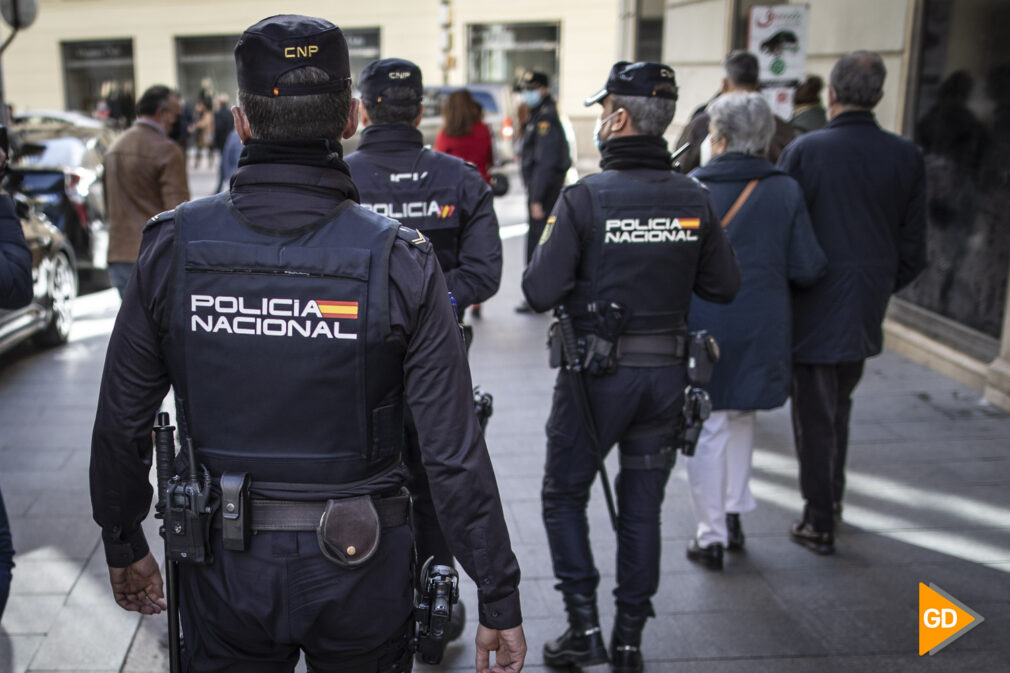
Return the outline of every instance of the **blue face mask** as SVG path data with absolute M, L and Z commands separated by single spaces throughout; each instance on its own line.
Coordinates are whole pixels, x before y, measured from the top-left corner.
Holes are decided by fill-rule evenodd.
M 542 98 L 540 90 L 524 90 L 522 93 L 522 100 L 528 107 L 533 108 L 540 104 Z

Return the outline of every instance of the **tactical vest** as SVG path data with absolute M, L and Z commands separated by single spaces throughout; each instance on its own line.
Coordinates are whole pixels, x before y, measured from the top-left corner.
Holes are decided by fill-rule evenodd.
M 352 166 L 355 183 L 359 190 L 362 206 L 379 214 L 396 220 L 408 227 L 419 230 L 430 239 L 443 272 L 457 267 L 461 226 L 461 204 L 457 203 L 459 183 L 462 179 L 466 164 L 426 149 L 420 149 L 413 165 L 405 166 L 403 173 L 392 173 L 372 162 L 367 152 L 358 152 L 353 155 Z
M 199 460 L 216 476 L 225 471 L 249 472 L 254 480 L 300 484 L 345 484 L 369 478 L 398 463 L 402 447 L 402 349 L 389 341 L 388 272 L 389 256 L 399 229 L 396 224 L 345 201 L 335 212 L 308 226 L 286 231 L 257 227 L 236 211 L 227 193 L 182 205 L 175 210 L 175 278 L 170 329 L 176 386 Z
M 611 170 L 582 179 L 591 196 L 594 223 L 592 239 L 581 263 L 577 284 L 567 305 L 578 325 L 588 327 L 595 301 L 618 302 L 630 310 L 631 319 L 624 331 L 628 333 L 662 333 L 684 329 L 701 248 L 701 223 L 707 212 L 706 202 L 676 183 L 685 179 L 672 173 L 657 180 L 640 179 L 618 171 Z

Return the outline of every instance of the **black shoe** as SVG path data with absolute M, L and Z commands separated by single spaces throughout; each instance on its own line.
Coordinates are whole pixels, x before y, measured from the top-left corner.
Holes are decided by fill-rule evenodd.
M 704 547 L 700 546 L 696 539 L 692 539 L 687 548 L 686 554 L 687 558 L 693 562 L 700 564 L 711 570 L 722 570 L 723 566 L 723 546 L 719 543 L 714 543 Z
M 798 521 L 793 524 L 791 528 L 791 537 L 793 541 L 804 546 L 815 553 L 821 555 L 832 555 L 835 551 L 833 534 L 829 532 L 824 532 L 816 530 L 810 522 Z
M 558 638 L 547 642 L 543 647 L 543 656 L 545 664 L 556 667 L 580 666 L 589 666 L 607 663 L 607 653 L 602 637 L 596 605 L 596 594 L 565 594 L 564 598 L 570 627 Z
M 462 634 L 465 626 L 466 612 L 464 603 L 460 599 L 453 607 L 449 623 L 446 629 L 446 642 L 450 642 L 459 638 Z
M 633 616 L 623 612 L 619 608 L 615 621 L 610 650 L 613 673 L 642 673 L 644 666 L 640 649 L 642 632 L 646 620 L 646 616 Z
M 726 521 L 728 533 L 728 539 L 727 550 L 732 551 L 742 550 L 745 545 L 745 538 L 740 521 L 740 515 L 737 513 L 727 513 L 726 517 Z
M 514 308 L 515 312 L 523 314 L 532 312 L 532 309 L 526 301 L 523 301 Z

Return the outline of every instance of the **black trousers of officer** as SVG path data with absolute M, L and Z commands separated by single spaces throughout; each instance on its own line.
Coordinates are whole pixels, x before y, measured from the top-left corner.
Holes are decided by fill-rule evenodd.
M 844 489 L 849 426 L 853 392 L 863 373 L 864 361 L 850 363 L 828 364 L 793 364 L 791 404 L 795 443 L 799 460 L 801 493 L 806 503 L 803 517 L 819 532 L 834 532 L 834 505 L 841 502 Z
M 249 551 L 223 551 L 219 531 L 212 532 L 213 565 L 206 566 L 180 565 L 180 613 L 184 637 L 183 670 L 192 673 L 287 673 L 293 671 L 303 650 L 308 670 L 314 673 L 409 673 L 413 659 L 407 648 L 407 628 L 412 608 L 412 534 L 408 524 L 382 529 L 380 547 L 370 561 L 355 570 L 341 568 L 321 554 L 315 532 L 258 532 L 252 536 Z
M 543 515 L 558 589 L 565 593 L 595 593 L 600 579 L 590 546 L 587 506 L 591 489 L 598 467 L 568 379 L 569 373 L 562 369 L 556 381 L 552 408 L 547 425 L 547 457 L 542 490 Z M 603 450 L 607 452 L 616 442 L 622 455 L 649 455 L 674 444 L 674 425 L 682 409 L 685 374 L 683 366 L 635 368 L 621 366 L 613 376 L 586 377 L 588 393 Z M 618 608 L 634 615 L 653 615 L 651 598 L 658 589 L 660 556 L 660 512 L 670 469 L 621 470 L 615 482 L 619 515 L 616 600 Z
M 535 249 L 538 244 L 545 227 L 548 218 L 564 186 L 564 176 L 562 175 L 555 183 L 549 186 L 544 200 L 541 205 L 544 211 L 544 217 L 535 219 L 530 214 L 529 221 L 529 225 L 526 240 L 526 264 L 528 265 Z M 528 201 L 528 213 L 530 203 Z

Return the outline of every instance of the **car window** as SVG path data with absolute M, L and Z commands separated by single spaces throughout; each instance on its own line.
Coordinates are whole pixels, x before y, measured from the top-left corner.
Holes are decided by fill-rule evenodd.
M 497 104 L 494 98 L 490 93 L 481 91 L 470 91 L 476 101 L 480 104 L 486 114 L 496 114 L 499 112 Z
M 55 138 L 36 142 L 25 148 L 26 150 L 19 164 L 27 166 L 64 166 L 73 167 L 80 166 L 86 149 L 84 143 L 76 138 Z

